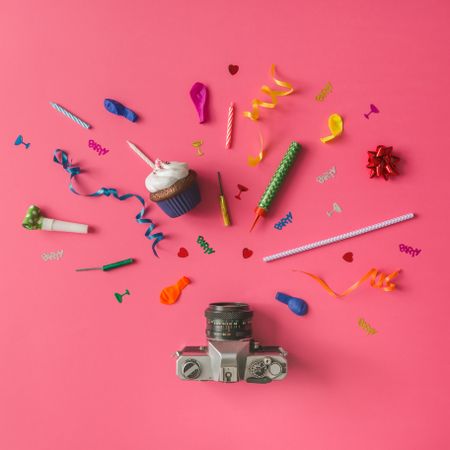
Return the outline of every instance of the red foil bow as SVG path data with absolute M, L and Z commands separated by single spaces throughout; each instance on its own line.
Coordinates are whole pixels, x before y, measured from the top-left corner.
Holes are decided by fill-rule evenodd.
M 393 147 L 386 147 L 382 145 L 378 145 L 376 151 L 368 151 L 368 160 L 369 164 L 367 166 L 370 170 L 370 178 L 383 176 L 387 181 L 390 176 L 397 175 L 398 173 L 396 169 L 395 164 L 399 161 L 398 157 L 392 155 Z

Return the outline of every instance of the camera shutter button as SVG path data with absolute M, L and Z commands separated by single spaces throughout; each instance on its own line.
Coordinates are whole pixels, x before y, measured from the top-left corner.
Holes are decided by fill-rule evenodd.
M 196 360 L 190 359 L 185 361 L 182 367 L 182 373 L 184 378 L 189 379 L 196 379 L 200 376 L 201 372 L 200 366 L 198 362 Z
M 273 361 L 268 368 L 269 371 L 272 376 L 277 377 L 277 376 L 281 375 L 283 369 L 281 364 L 279 362 Z

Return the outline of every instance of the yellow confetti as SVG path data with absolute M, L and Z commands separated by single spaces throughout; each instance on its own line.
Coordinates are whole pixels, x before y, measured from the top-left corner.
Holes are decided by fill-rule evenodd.
M 370 326 L 364 319 L 360 318 L 358 322 L 359 326 L 364 329 L 367 333 L 368 334 L 375 334 L 377 331 Z
M 201 149 L 201 145 L 204 143 L 200 140 L 196 141 L 195 140 L 192 144 L 193 147 L 197 149 L 197 156 L 203 156 L 204 154 Z

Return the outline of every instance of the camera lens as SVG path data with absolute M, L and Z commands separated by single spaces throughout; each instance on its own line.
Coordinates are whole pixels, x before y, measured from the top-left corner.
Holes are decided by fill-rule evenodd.
M 217 340 L 238 340 L 252 337 L 252 319 L 253 313 L 247 304 L 230 302 L 228 303 L 211 303 L 205 311 L 205 316 L 207 320 L 207 325 L 206 332 L 207 338 Z

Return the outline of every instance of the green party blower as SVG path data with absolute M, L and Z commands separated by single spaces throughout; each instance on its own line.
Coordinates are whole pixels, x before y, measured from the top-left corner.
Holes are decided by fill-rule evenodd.
M 98 267 L 88 268 L 76 269 L 76 271 L 83 271 L 98 270 L 107 271 L 120 267 L 131 264 L 135 261 L 131 258 L 128 259 L 109 264 Z
M 292 142 L 290 145 L 279 166 L 272 178 L 260 200 L 255 212 L 256 216 L 250 231 L 252 231 L 260 217 L 264 216 L 269 208 L 275 196 L 278 192 L 281 186 L 301 149 L 301 145 L 296 142 Z
M 88 231 L 88 225 L 58 220 L 44 217 L 41 213 L 40 208 L 32 204 L 28 209 L 22 224 L 24 228 L 31 230 L 41 230 L 50 231 L 69 232 L 86 234 Z

